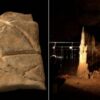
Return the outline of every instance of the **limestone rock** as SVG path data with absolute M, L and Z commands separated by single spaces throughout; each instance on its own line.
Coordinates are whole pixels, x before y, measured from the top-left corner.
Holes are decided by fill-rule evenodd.
M 41 51 L 39 43 L 39 31 L 37 22 L 33 21 L 31 14 L 25 14 L 13 12 L 6 12 L 0 16 L 0 91 L 4 91 L 13 89 L 26 88 L 41 89 L 45 89 L 45 83 L 44 85 L 45 80 L 43 66 L 41 54 Z
M 100 79 L 100 72 L 98 71 L 94 71 L 91 75 L 91 77 L 89 78 L 94 79 Z
M 89 75 L 88 64 L 79 64 L 77 74 L 78 77 L 88 79 L 89 77 Z

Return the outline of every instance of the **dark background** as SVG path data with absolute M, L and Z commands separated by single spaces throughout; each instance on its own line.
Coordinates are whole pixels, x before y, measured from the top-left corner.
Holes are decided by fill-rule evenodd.
M 86 27 L 85 28 L 85 32 L 86 30 L 89 34 L 93 34 L 96 38 L 97 42 L 98 41 L 100 40 L 99 38 L 100 30 L 100 0 L 66 0 L 68 1 L 64 0 L 51 0 L 50 17 L 50 24 L 51 22 L 50 28 L 51 32 L 50 30 L 50 41 L 79 41 L 80 39 L 80 37 L 82 26 Z
M 33 18 L 37 23 L 38 21 L 39 27 L 39 35 L 40 43 L 42 51 L 42 55 L 44 64 L 44 67 L 46 79 L 46 86 L 47 88 L 48 72 L 48 60 L 47 62 L 48 56 L 47 57 L 48 53 L 48 26 L 48 1 L 46 0 L 41 1 L 43 0 L 0 0 L 0 14 L 1 14 L 7 11 L 12 11 L 29 14 L 29 13 L 32 14 Z M 7 98 L 8 99 L 20 99 L 20 98 L 24 99 L 31 100 L 31 99 L 36 100 L 40 99 L 47 100 L 47 96 L 48 94 L 47 92 L 48 88 L 47 89 L 46 91 L 38 90 L 30 89 L 32 90 L 17 90 L 9 92 L 1 93 L 0 94 L 0 98 L 2 97 L 3 99 Z
M 89 34 L 90 36 L 93 35 L 98 43 L 100 42 L 100 0 L 50 0 L 50 35 L 50 41 L 65 41 L 70 42 L 68 41 L 79 42 L 80 40 L 82 28 L 84 25 L 85 31 L 85 32 Z M 51 59 L 50 68 L 50 73 L 51 71 L 50 77 L 51 89 L 51 96 L 52 100 L 57 100 L 55 99 L 64 100 L 71 100 L 69 99 L 76 100 L 80 100 L 84 99 L 89 100 L 98 100 L 96 96 L 94 96 L 91 94 L 85 93 L 81 91 L 79 91 L 75 93 L 75 89 L 71 89 L 70 87 L 64 88 L 63 87 L 64 91 L 60 91 L 59 89 L 63 83 L 65 81 L 63 80 L 56 80 L 58 79 L 53 80 L 54 77 L 57 72 L 57 71 L 54 72 L 56 73 L 53 73 L 55 68 L 55 71 L 57 66 L 57 65 L 52 64 L 52 61 L 53 63 L 55 59 Z M 53 89 L 57 90 L 55 89 L 58 88 L 57 92 L 56 90 L 57 93 L 53 93 Z M 58 87 L 54 83 L 54 82 L 58 84 Z

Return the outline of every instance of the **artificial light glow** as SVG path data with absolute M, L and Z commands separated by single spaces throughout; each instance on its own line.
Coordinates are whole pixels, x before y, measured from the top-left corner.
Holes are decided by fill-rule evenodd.
M 53 46 L 52 49 L 55 49 L 55 46 Z
M 72 50 L 74 48 L 72 46 L 68 46 L 70 47 L 68 48 Z

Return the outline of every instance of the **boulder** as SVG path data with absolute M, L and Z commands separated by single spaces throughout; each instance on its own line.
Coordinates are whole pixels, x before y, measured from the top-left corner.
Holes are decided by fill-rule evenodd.
M 0 17 L 0 91 L 5 91 L 17 89 L 21 88 L 22 89 L 28 89 L 26 88 L 35 89 L 45 89 L 45 81 L 43 65 L 42 59 L 40 46 L 39 43 L 39 34 L 38 23 L 34 21 L 33 22 L 32 15 L 30 14 L 25 14 L 14 12 L 4 12 Z

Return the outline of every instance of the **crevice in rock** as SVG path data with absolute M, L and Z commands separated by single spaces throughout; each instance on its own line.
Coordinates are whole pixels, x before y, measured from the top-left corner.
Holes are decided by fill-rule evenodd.
M 33 49 L 34 47 L 34 42 L 32 38 L 31 39 L 31 35 L 30 37 L 29 34 L 24 30 L 18 26 L 16 25 L 14 25 L 11 23 L 15 21 L 11 20 L 13 21 L 8 21 L 1 19 L 0 18 L 0 22 L 5 24 L 11 27 L 15 27 L 17 29 L 23 34 L 25 38 L 31 46 Z M 6 28 L 4 27 L 3 27 L 2 31 Z
M 41 64 L 42 63 L 38 64 L 28 68 L 25 72 L 24 70 L 23 76 L 25 76 L 26 72 L 28 72 L 34 68 L 34 69 L 38 67 L 37 66 Z
M 34 68 L 34 69 L 38 68 L 36 67 L 41 64 L 41 63 L 28 68 L 26 71 L 22 72 L 21 72 L 16 68 L 15 68 L 8 64 L 7 67 L 9 67 L 9 70 L 5 69 L 7 68 L 3 69 L 5 68 L 0 68 L 0 70 L 6 73 L 10 73 L 10 71 L 15 74 L 17 74 L 24 78 L 31 80 L 35 80 L 35 79 L 27 77 L 28 76 L 25 76 L 27 72 L 28 72 Z M 36 81 L 37 81 L 37 80 L 36 79 Z
M 34 48 L 34 44 L 33 40 L 28 34 L 28 33 L 16 25 L 12 26 L 14 27 L 20 31 L 24 36 L 31 46 L 33 48 Z
M 34 47 L 34 43 L 33 39 L 29 36 L 27 32 L 19 27 L 20 26 L 14 25 L 11 23 L 14 21 L 9 22 L 11 21 L 1 20 L 0 21 L 1 22 L 11 27 L 14 27 L 20 31 L 24 36 L 31 46 L 33 49 Z M 5 29 L 4 27 L 2 31 Z
M 2 56 L 9 56 L 14 55 L 27 54 L 40 54 L 40 52 L 38 50 L 37 52 L 33 50 L 24 50 L 20 51 L 9 51 L 3 52 Z

